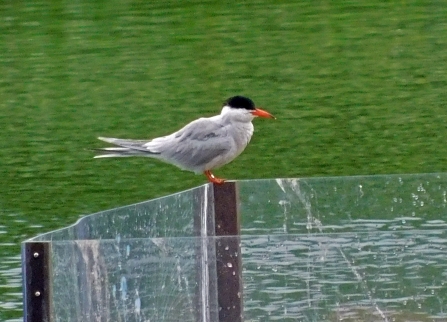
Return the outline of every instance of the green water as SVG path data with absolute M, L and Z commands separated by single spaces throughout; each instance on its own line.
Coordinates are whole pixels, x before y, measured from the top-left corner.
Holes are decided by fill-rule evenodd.
M 217 171 L 216 175 L 234 179 L 447 171 L 446 159 L 447 115 L 445 111 L 447 76 L 447 7 L 443 1 L 355 1 L 335 3 L 331 1 L 260 1 L 229 5 L 215 1 L 162 2 L 136 1 L 47 1 L 39 2 L 4 1 L 0 5 L 0 231 L 0 320 L 15 321 L 21 318 L 20 243 L 25 238 L 73 223 L 80 215 L 160 196 L 204 183 L 206 178 L 148 159 L 93 160 L 87 148 L 102 146 L 96 139 L 98 135 L 132 138 L 149 138 L 166 134 L 201 116 L 209 116 L 219 112 L 222 101 L 235 94 L 247 95 L 277 117 L 276 121 L 256 120 L 254 137 L 249 147 L 236 161 Z

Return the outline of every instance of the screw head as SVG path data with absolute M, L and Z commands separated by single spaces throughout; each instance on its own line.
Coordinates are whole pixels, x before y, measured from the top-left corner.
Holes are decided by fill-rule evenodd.
M 40 291 L 36 291 L 35 294 L 36 297 L 39 297 L 41 295 Z
M 37 252 L 36 252 L 33 254 L 34 258 L 38 258 L 39 257 L 39 253 Z

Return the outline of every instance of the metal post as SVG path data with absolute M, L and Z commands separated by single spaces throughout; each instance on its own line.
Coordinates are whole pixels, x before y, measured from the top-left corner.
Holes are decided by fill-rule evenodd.
M 23 277 L 24 301 L 24 322 L 47 322 L 51 321 L 50 304 L 50 246 L 48 242 L 27 242 L 22 245 Z
M 238 195 L 236 182 L 226 182 L 221 185 L 213 184 L 214 203 L 216 246 L 216 265 L 218 290 L 219 322 L 238 322 L 243 320 L 243 315 L 242 292 L 243 287 L 242 282 L 242 270 L 240 244 L 240 218 L 238 208 Z

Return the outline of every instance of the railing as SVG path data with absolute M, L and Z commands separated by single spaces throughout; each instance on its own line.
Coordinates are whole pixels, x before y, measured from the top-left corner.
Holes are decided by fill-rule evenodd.
M 25 321 L 265 321 L 269 320 L 344 321 L 372 320 L 381 321 L 425 319 L 440 320 L 447 318 L 447 174 L 261 180 L 230 182 L 220 186 L 206 185 L 166 197 L 86 216 L 73 226 L 36 237 L 23 243 Z

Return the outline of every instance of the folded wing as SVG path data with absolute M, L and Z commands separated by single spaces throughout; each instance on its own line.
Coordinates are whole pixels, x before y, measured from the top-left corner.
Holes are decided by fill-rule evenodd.
M 175 164 L 181 168 L 198 172 L 204 171 L 210 163 L 217 163 L 231 150 L 233 142 L 231 138 L 228 134 L 228 128 L 210 118 L 202 118 L 190 123 L 179 131 L 168 136 L 155 139 L 145 144 L 148 149 L 154 152 L 160 153 L 162 159 Z

